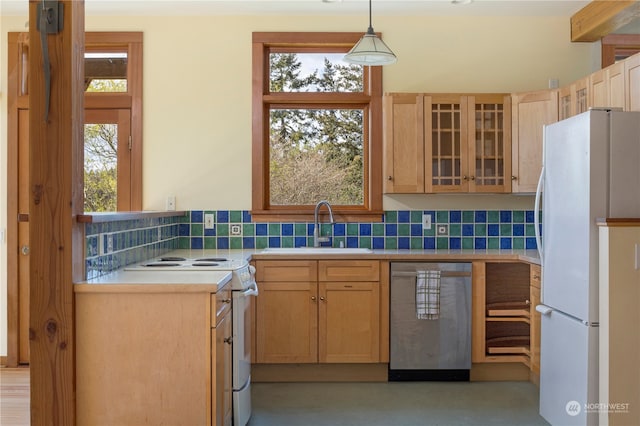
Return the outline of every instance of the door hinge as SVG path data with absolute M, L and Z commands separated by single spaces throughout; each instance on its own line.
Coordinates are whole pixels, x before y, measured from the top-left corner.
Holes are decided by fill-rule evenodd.
M 128 139 L 128 149 L 131 150 L 132 148 L 132 136 L 130 135 Z

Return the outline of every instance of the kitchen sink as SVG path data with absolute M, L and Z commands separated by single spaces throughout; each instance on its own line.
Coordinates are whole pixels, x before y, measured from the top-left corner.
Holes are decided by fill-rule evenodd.
M 372 253 L 372 250 L 368 248 L 345 248 L 323 247 L 307 247 L 285 248 L 277 248 L 273 247 L 263 249 L 261 253 L 286 254 L 361 254 Z

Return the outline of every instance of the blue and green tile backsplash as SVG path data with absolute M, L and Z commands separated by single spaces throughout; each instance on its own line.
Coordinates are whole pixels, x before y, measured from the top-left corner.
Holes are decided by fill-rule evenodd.
M 93 224 L 86 224 L 86 262 L 87 278 L 93 278 L 130 264 L 137 263 L 176 249 L 259 249 L 269 247 L 289 247 L 312 246 L 314 222 L 253 223 L 249 211 L 231 210 L 192 210 L 183 217 L 154 218 Z M 321 235 L 331 237 L 331 241 L 323 245 L 380 249 L 438 249 L 442 250 L 477 249 L 536 249 L 533 210 L 391 210 L 384 213 L 382 222 L 370 222 L 321 224 Z M 423 230 L 422 214 L 431 214 L 432 228 Z M 213 229 L 205 226 L 206 218 L 213 216 Z M 440 225 L 445 225 L 446 235 L 436 235 Z
M 385 212 L 383 222 L 337 223 L 333 225 L 321 222 L 321 234 L 331 236 L 333 241 L 324 245 L 338 246 L 342 243 L 346 247 L 360 247 L 378 249 L 536 249 L 533 210 L 398 210 Z M 208 211 L 192 210 L 188 217 L 183 218 L 179 227 L 179 247 L 186 249 L 259 249 L 269 247 L 296 247 L 312 245 L 314 224 L 310 222 L 253 223 L 249 211 Z M 422 231 L 422 214 L 431 214 L 432 228 Z M 214 214 L 214 229 L 204 229 L 205 214 Z M 436 235 L 437 225 L 448 225 L 447 235 Z

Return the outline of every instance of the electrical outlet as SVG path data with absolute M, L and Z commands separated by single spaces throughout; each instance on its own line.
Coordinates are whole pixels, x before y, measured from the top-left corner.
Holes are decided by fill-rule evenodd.
M 423 230 L 430 230 L 432 227 L 432 221 L 431 214 L 423 214 L 422 217 Z
M 242 234 L 242 225 L 240 224 L 231 224 L 229 229 L 230 231 L 230 235 L 233 236 L 241 236 Z
M 215 218 L 215 214 L 213 213 L 205 213 L 204 218 L 204 229 L 211 230 L 213 230 L 215 226 L 214 223 Z
M 175 211 L 176 209 L 176 197 L 173 195 L 171 195 L 167 197 L 166 202 L 166 210 L 169 211 Z
M 437 236 L 448 236 L 449 230 L 449 225 L 447 224 L 438 224 L 436 229 L 437 231 Z

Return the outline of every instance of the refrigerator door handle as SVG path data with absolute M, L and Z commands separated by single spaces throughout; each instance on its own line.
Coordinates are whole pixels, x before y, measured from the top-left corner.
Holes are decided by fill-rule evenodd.
M 541 237 L 540 230 L 540 204 L 542 192 L 544 177 L 545 170 L 543 164 L 537 186 L 535 199 L 534 206 L 534 229 L 536 241 L 536 245 L 540 258 L 541 264 L 543 267 L 543 253 Z
M 540 313 L 543 315 L 547 316 L 550 315 L 553 310 L 553 309 L 545 305 L 537 305 L 535 309 Z

